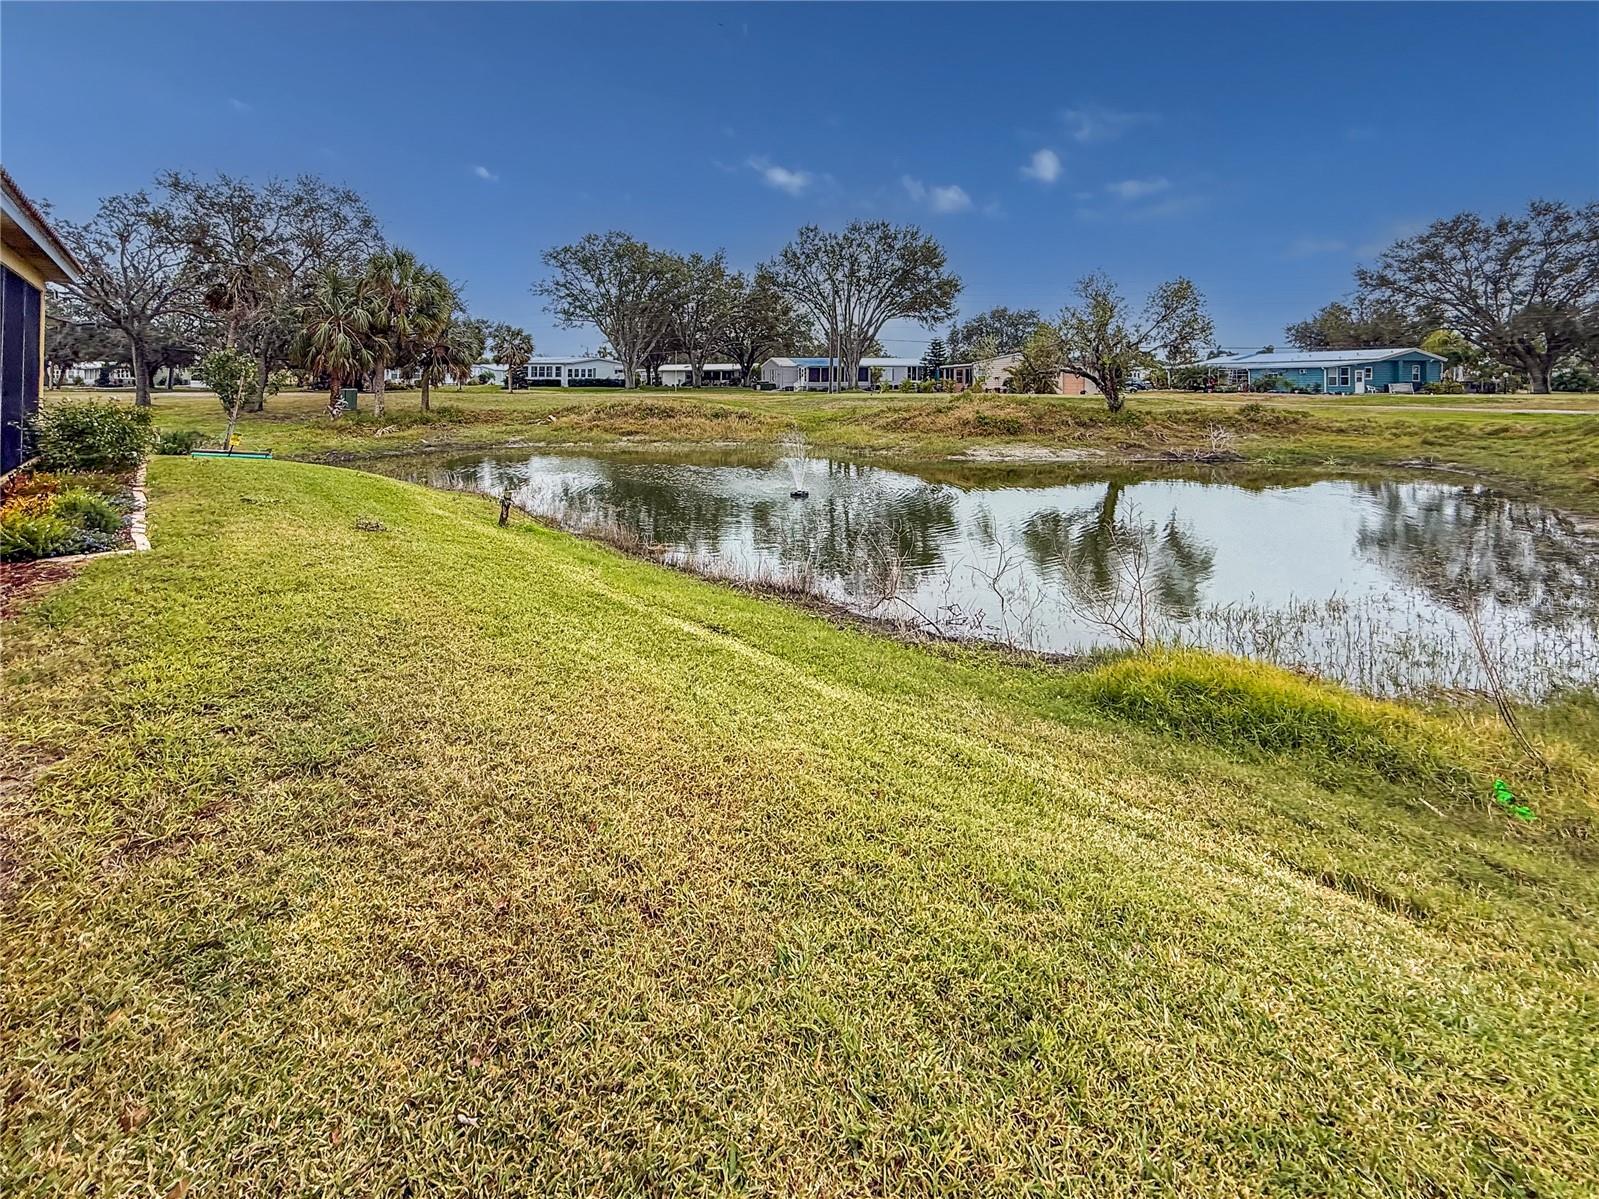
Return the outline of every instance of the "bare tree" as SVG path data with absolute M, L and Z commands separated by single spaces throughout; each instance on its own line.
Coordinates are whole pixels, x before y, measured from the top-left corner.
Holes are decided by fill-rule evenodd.
M 1065 368 L 1094 382 L 1105 396 L 1108 409 L 1114 413 L 1123 407 L 1122 388 L 1133 370 L 1161 362 L 1190 362 L 1213 337 L 1213 326 L 1205 311 L 1203 298 L 1192 282 L 1181 277 L 1158 286 L 1150 295 L 1142 313 L 1135 317 L 1111 280 L 1100 272 L 1083 277 L 1076 287 L 1081 303 L 1064 308 L 1059 319 L 1061 355 Z
M 894 226 L 885 221 L 856 221 L 838 233 L 829 233 L 813 225 L 802 227 L 769 267 L 778 288 L 815 322 L 828 343 L 829 357 L 839 360 L 843 380 L 852 387 L 858 384 L 860 361 L 891 319 L 910 319 L 930 329 L 952 316 L 961 281 L 946 269 L 946 255 L 939 243 L 914 226 Z
M 169 215 L 145 190 L 104 198 L 95 216 L 86 223 L 58 222 L 59 231 L 86 268 L 80 279 L 65 286 L 67 291 L 127 338 L 136 389 L 136 405 L 147 406 L 151 403 L 152 348 L 159 321 L 193 303 L 197 278 L 195 261 L 188 245 L 171 236 Z
M 1376 267 L 1356 270 L 1357 283 L 1370 297 L 1400 305 L 1411 312 L 1433 314 L 1445 325 L 1504 364 L 1527 373 L 1533 393 L 1549 393 L 1552 371 L 1561 358 L 1593 339 L 1599 322 L 1599 201 L 1575 209 L 1559 202 L 1533 201 L 1525 217 L 1500 216 L 1490 222 L 1470 212 L 1435 222 L 1419 234 L 1397 241 L 1380 255 Z
M 671 327 L 674 301 L 683 278 L 681 262 L 622 232 L 614 231 L 604 234 L 588 234 L 575 243 L 546 250 L 541 259 L 553 274 L 532 287 L 564 328 L 592 325 L 606 338 L 624 363 L 628 386 L 638 386 L 638 371 Z

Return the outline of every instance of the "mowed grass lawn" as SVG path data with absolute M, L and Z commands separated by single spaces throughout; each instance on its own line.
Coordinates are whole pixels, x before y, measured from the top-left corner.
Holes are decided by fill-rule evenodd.
M 1544 743 L 1557 768 L 1543 783 L 1479 715 L 1429 716 L 1211 658 L 1127 659 L 1076 672 L 1008 664 L 984 652 L 904 646 L 529 525 L 496 528 L 494 505 L 332 467 L 158 458 L 151 466 L 153 552 L 99 561 L 4 627 L 3 918 L 4 1127 L 0 1193 L 67 1194 L 1588 1195 L 1599 1175 L 1599 956 L 1592 758 L 1577 743 L 1599 720 L 1577 700 Z M 1535 824 L 1513 821 L 1486 798 L 1501 771 L 1540 811 Z

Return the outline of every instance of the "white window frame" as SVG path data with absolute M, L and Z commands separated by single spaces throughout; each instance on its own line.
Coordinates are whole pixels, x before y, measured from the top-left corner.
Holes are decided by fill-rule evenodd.
M 1413 363 L 1411 367 L 1412 383 L 1418 383 L 1422 381 L 1423 373 L 1423 365 L 1418 363 Z

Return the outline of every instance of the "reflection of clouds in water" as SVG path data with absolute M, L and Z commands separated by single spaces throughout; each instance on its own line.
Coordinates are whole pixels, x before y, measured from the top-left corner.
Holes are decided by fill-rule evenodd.
M 1077 471 L 1065 483 L 968 489 L 870 465 L 805 457 L 805 500 L 790 499 L 799 462 L 751 455 L 748 450 L 688 459 L 539 453 L 513 458 L 467 457 L 388 464 L 388 472 L 435 485 L 498 493 L 507 480 L 525 508 L 579 529 L 621 528 L 695 566 L 743 576 L 800 580 L 841 601 L 869 609 L 887 582 L 916 610 L 993 614 L 1001 601 L 1014 608 L 1045 594 L 1055 600 L 1031 640 L 1039 649 L 1070 650 L 1106 643 L 1105 631 L 1080 618 L 1083 597 L 1109 596 L 1123 583 L 1129 546 L 1143 560 L 1150 604 L 1172 636 L 1322 670 L 1373 687 L 1372 678 L 1468 683 L 1475 668 L 1457 610 L 1462 590 L 1488 597 L 1493 636 L 1510 666 L 1538 679 L 1599 677 L 1599 553 L 1565 521 L 1535 504 L 1508 501 L 1474 488 L 1425 482 L 1300 481 L 1291 486 L 1232 486 L 1222 477 L 1149 477 L 1126 471 L 1088 481 Z M 1353 673 L 1337 664 L 1357 654 L 1389 665 Z

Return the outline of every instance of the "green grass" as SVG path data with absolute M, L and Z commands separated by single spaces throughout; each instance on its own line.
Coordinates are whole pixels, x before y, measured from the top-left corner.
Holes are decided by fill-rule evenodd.
M 903 646 L 527 524 L 497 529 L 491 503 L 299 463 L 157 459 L 151 466 L 153 552 L 98 562 L 4 628 L 0 1011 L 6 1042 L 0 1190 L 7 1194 L 381 1194 L 1573 1195 L 1588 1193 L 1599 1168 L 1599 939 L 1591 701 L 1576 697 L 1535 714 L 1554 772 L 1533 773 L 1477 710 L 1421 715 L 1264 670 L 1187 656 L 1066 671 L 1013 664 L 985 652 Z M 1247 738 L 1247 719 L 1211 727 L 1214 704 L 1312 722 L 1315 735 Z M 1500 773 L 1541 813 L 1534 825 L 1509 820 L 1487 798 Z M 1372 770 L 1331 769 L 1357 750 Z
M 786 432 L 801 430 L 819 450 L 931 462 L 989 447 L 1031 447 L 1124 460 L 1213 449 L 1213 433 L 1222 429 L 1228 445 L 1259 465 L 1368 469 L 1419 461 L 1465 471 L 1494 484 L 1590 515 L 1599 514 L 1599 397 L 1267 397 L 1139 394 L 1114 416 L 1095 397 L 982 397 L 749 392 L 728 390 L 649 392 L 530 390 L 510 395 L 493 387 L 437 390 L 433 415 L 419 413 L 417 392 L 392 392 L 387 416 L 330 420 L 321 395 L 287 394 L 269 399 L 266 412 L 244 416 L 239 430 L 245 449 L 272 449 L 277 455 L 323 461 L 436 448 L 523 445 L 775 444 Z M 155 420 L 165 430 L 196 428 L 219 440 L 225 422 L 220 407 L 208 393 L 156 393 Z M 1505 407 L 1561 407 L 1572 410 L 1540 415 L 1498 410 Z

